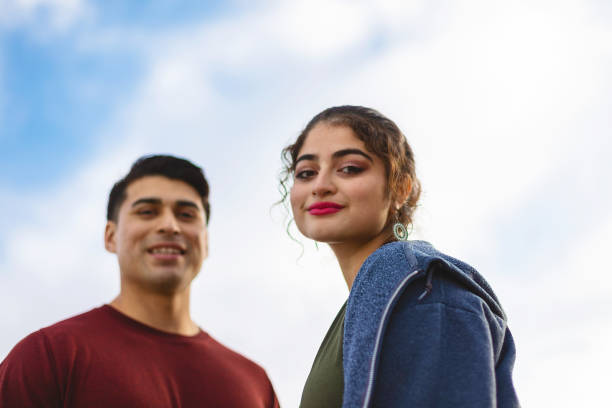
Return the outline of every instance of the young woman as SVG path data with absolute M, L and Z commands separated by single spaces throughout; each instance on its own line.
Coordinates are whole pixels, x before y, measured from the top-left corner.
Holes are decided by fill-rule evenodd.
M 311 120 L 294 143 L 284 149 L 285 173 L 281 183 L 284 188 L 292 177 L 290 200 L 295 222 L 302 234 L 311 239 L 329 244 L 338 261 L 350 293 L 321 344 L 302 394 L 301 407 L 519 407 L 511 376 L 515 355 L 514 344 L 500 303 L 486 281 L 470 266 L 438 251 L 426 241 L 407 241 L 407 229 L 420 194 L 412 150 L 396 124 L 375 110 L 357 106 L 341 106 L 326 109 Z

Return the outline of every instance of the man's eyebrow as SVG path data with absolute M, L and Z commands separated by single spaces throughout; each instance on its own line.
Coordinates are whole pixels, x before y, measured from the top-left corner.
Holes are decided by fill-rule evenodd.
M 134 207 L 141 204 L 155 204 L 157 205 L 162 203 L 161 199 L 157 198 L 141 198 L 132 203 L 132 207 Z
M 184 207 L 192 207 L 197 209 L 200 210 L 200 208 L 195 202 L 187 200 L 178 200 L 176 203 L 177 206 Z
M 349 149 L 343 149 L 333 153 L 332 157 L 337 158 L 352 154 L 355 154 L 360 155 L 366 158 L 370 161 L 373 162 L 373 161 L 372 157 L 361 150 L 359 149 L 351 148 L 347 148 Z
M 158 205 L 162 204 L 162 200 L 158 198 L 152 198 L 146 197 L 148 198 L 141 198 L 135 201 L 132 205 L 132 208 L 141 204 L 151 204 Z M 195 202 L 188 200 L 176 200 L 176 206 L 183 207 L 193 207 L 197 209 L 201 209 Z

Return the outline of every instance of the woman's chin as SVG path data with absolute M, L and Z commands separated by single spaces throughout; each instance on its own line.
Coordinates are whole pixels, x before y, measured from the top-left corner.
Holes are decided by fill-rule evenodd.
M 352 240 L 352 237 L 348 236 L 347 238 L 346 234 L 335 234 L 328 231 L 320 231 L 317 233 L 313 233 L 304 236 L 310 239 L 316 241 L 320 243 L 333 244 L 337 244 L 346 242 Z
M 326 232 L 323 232 L 319 233 L 314 233 L 304 234 L 306 237 L 314 241 L 321 243 L 325 243 L 329 244 L 330 243 L 337 242 L 337 238 L 334 234 L 324 233 Z

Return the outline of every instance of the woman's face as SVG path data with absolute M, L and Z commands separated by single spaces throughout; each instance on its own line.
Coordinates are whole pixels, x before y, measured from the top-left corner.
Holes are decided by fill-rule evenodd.
M 383 163 L 379 157 L 367 150 L 363 141 L 359 140 L 350 127 L 320 122 L 309 132 L 296 160 L 294 180 L 290 196 L 291 204 L 296 225 L 302 234 L 314 240 L 331 244 L 342 243 L 366 243 L 376 239 L 384 238 L 387 233 L 385 229 L 392 202 L 387 191 L 386 171 Z

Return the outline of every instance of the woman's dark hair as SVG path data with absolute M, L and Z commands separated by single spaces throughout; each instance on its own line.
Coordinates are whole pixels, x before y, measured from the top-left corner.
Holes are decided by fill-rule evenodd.
M 107 210 L 107 220 L 117 222 L 118 218 L 119 209 L 126 197 L 125 191 L 129 185 L 134 181 L 147 176 L 161 175 L 171 179 L 183 181 L 195 189 L 201 197 L 207 224 L 210 217 L 210 206 L 208 200 L 209 190 L 209 186 L 201 168 L 195 165 L 188 160 L 167 155 L 151 155 L 139 158 L 132 166 L 128 174 L 120 180 L 115 183 L 109 195 Z
M 280 188 L 282 196 L 281 203 L 288 197 L 288 180 L 295 170 L 295 161 L 310 131 L 319 123 L 324 123 L 334 126 L 348 126 L 359 139 L 363 141 L 367 149 L 378 156 L 383 162 L 385 166 L 387 179 L 387 188 L 394 198 L 401 197 L 407 197 L 397 214 L 400 222 L 407 225 L 412 223 L 412 217 L 418 201 L 421 191 L 420 181 L 416 178 L 414 155 L 404 135 L 395 123 L 374 109 L 358 106 L 345 105 L 326 109 L 313 117 L 302 131 L 294 143 L 284 148 L 282 152 L 283 168 L 280 179 Z

